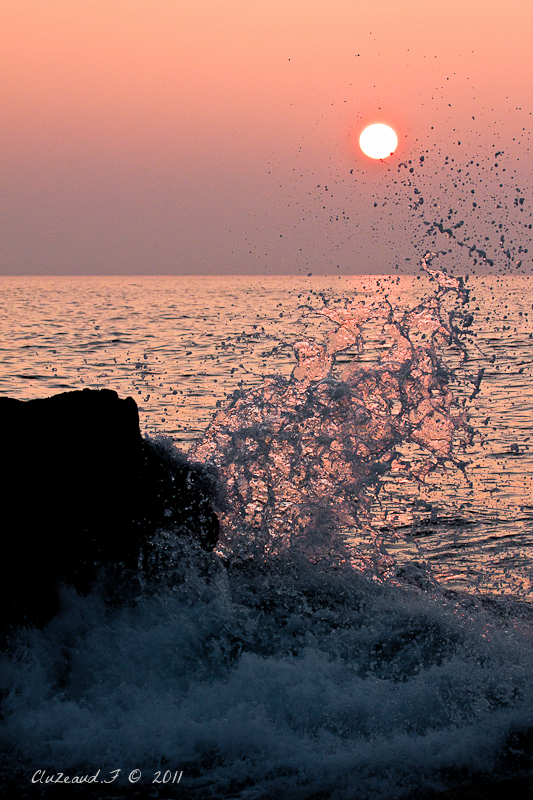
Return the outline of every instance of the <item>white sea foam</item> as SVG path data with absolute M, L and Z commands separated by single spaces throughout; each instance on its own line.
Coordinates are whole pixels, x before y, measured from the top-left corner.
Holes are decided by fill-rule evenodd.
M 215 556 L 193 555 L 183 560 L 181 575 L 145 595 L 137 605 L 109 611 L 98 596 L 78 597 L 72 590 L 65 593 L 62 612 L 42 630 L 28 630 L 1 666 L 2 689 L 5 693 L 2 747 L 24 781 L 37 769 L 70 774 L 121 769 L 124 776 L 137 767 L 149 781 L 157 769 L 184 770 L 180 786 L 203 797 L 274 797 L 390 798 L 441 784 L 462 771 L 502 773 L 513 733 L 528 727 L 533 710 L 532 647 L 525 625 L 521 631 L 511 617 L 497 622 L 491 613 L 408 588 L 395 587 L 361 576 L 348 567 L 314 565 L 300 556 L 280 557 L 263 566 L 251 563 L 238 568 L 224 567 Z

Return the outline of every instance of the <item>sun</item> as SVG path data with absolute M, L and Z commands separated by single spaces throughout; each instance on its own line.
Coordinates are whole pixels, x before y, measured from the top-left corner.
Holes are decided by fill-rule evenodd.
M 393 154 L 398 145 L 398 138 L 396 132 L 388 125 L 381 123 L 376 123 L 366 127 L 362 132 L 359 139 L 359 145 L 364 154 L 374 159 L 383 159 L 388 157 Z

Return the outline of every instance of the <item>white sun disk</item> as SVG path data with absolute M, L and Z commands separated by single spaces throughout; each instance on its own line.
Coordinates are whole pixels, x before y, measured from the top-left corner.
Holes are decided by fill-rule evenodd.
M 364 154 L 374 159 L 381 159 L 386 158 L 393 154 L 398 144 L 398 139 L 394 130 L 389 126 L 382 123 L 376 123 L 366 127 L 362 132 L 359 139 L 359 145 Z

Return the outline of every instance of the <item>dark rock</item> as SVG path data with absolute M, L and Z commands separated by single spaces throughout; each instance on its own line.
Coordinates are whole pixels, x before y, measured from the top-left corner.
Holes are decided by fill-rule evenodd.
M 2 626 L 40 623 L 53 616 L 58 607 L 57 588 L 61 582 L 74 585 L 80 591 L 88 591 L 103 565 L 112 565 L 111 573 L 122 578 L 136 574 L 141 551 L 149 546 L 151 536 L 161 527 L 196 538 L 206 550 L 212 549 L 218 538 L 218 521 L 211 504 L 215 482 L 199 465 L 189 463 L 184 455 L 140 436 L 138 410 L 133 398 L 120 399 L 114 390 L 87 390 L 62 393 L 46 399 L 23 401 L 0 397 L 2 483 L 0 487 L 2 530 L 2 552 L 0 580 L 0 622 Z

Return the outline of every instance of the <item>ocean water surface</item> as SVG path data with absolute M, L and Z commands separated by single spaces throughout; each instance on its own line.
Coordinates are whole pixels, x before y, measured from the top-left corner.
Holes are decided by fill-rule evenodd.
M 36 277 L 0 279 L 1 360 L 0 393 L 25 400 L 81 388 L 109 388 L 137 400 L 144 434 L 165 437 L 196 460 L 215 465 L 221 485 L 221 543 L 212 555 L 168 535 L 160 536 L 157 587 L 147 583 L 136 605 L 109 609 L 97 590 L 85 597 L 65 586 L 61 613 L 41 630 L 26 628 L 1 660 L 3 773 L 26 793 L 47 788 L 30 782 L 36 771 L 105 777 L 113 783 L 93 785 L 94 797 L 129 796 L 227 798 L 415 798 L 474 780 L 500 781 L 532 770 L 530 740 L 533 727 L 532 553 L 533 529 L 533 293 L 529 277 L 488 276 L 459 281 L 438 271 L 438 259 L 415 277 Z M 135 769 L 143 775 L 134 786 L 128 777 Z

